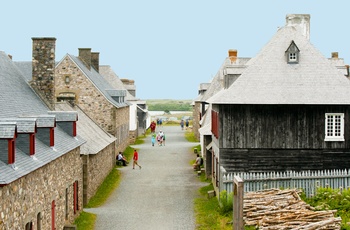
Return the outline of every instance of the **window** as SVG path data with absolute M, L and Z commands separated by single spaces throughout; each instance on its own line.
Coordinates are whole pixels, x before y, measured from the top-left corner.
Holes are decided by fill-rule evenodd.
M 289 62 L 293 62 L 297 61 L 297 54 L 295 53 L 289 53 Z
M 294 41 L 293 40 L 286 51 L 285 51 L 287 59 L 287 63 L 294 64 L 295 64 L 299 63 L 299 59 L 300 51 L 298 47 L 296 45 Z
M 25 226 L 25 230 L 33 230 L 33 223 L 32 222 L 28 222 Z
M 42 216 L 40 212 L 37 214 L 37 230 L 41 230 L 41 228 Z
M 342 113 L 336 113 L 328 114 L 328 112 L 325 116 L 325 141 L 344 141 L 344 114 Z

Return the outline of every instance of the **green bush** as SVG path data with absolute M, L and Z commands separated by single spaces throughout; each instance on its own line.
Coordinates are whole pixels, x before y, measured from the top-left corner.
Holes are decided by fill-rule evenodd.
M 224 190 L 220 192 L 220 213 L 223 215 L 231 213 L 233 210 L 233 193 L 227 194 L 227 192 L 228 191 Z
M 315 196 L 310 198 L 306 198 L 305 196 L 301 196 L 303 200 L 312 206 L 317 210 L 337 210 L 336 215 L 342 218 L 342 225 L 341 230 L 350 230 L 350 225 L 346 224 L 350 221 L 350 189 L 341 190 L 337 189 L 325 188 L 318 188 Z

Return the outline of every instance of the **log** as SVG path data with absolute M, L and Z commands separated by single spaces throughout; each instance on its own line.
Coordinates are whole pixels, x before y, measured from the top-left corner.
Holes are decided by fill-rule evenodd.
M 302 201 L 299 195 L 301 191 L 293 189 L 280 190 L 278 189 L 270 189 L 266 190 L 246 193 L 244 197 L 244 203 L 243 212 L 245 225 L 252 226 L 256 226 L 260 229 L 264 230 L 285 229 L 304 229 L 302 230 L 324 229 L 331 230 L 340 229 L 341 223 L 341 217 L 334 217 L 336 210 L 319 211 L 315 211 L 314 208 Z

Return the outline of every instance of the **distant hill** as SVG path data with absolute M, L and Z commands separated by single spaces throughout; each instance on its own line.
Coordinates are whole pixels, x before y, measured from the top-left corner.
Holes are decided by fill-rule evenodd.
M 192 111 L 192 107 L 193 108 L 191 104 L 193 100 L 181 100 L 163 99 L 149 99 L 145 101 L 148 106 L 148 110 L 151 111 Z

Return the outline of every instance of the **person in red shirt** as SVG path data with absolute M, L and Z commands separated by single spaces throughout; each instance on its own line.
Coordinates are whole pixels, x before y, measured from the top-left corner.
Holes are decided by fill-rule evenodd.
M 133 162 L 133 169 L 135 169 L 135 165 L 139 166 L 140 170 L 141 168 L 141 167 L 138 163 L 138 151 L 137 153 L 136 149 L 134 149 Z
M 151 129 L 151 133 L 154 133 L 156 128 L 156 124 L 155 121 L 152 121 L 149 127 Z

